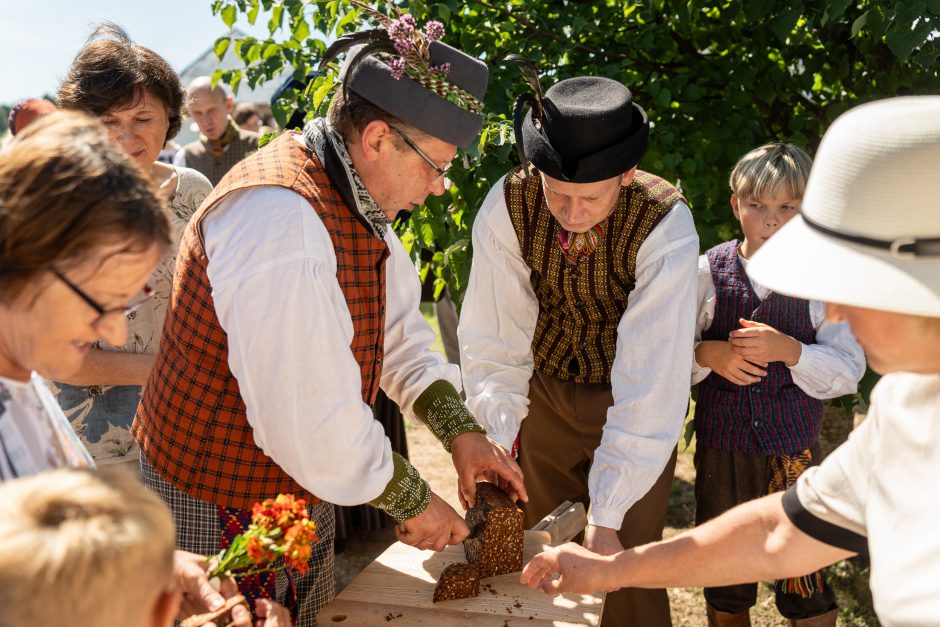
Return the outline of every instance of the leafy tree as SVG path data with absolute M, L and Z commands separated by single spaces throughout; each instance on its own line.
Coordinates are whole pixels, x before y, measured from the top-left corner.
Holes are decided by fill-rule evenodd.
M 0 104 L 0 134 L 6 133 L 8 129 L 8 118 L 11 107 L 7 105 Z
M 421 272 L 433 271 L 438 291 L 447 285 L 458 304 L 469 274 L 471 225 L 487 192 L 516 162 L 510 118 L 513 100 L 526 89 L 516 66 L 503 60 L 509 54 L 518 53 L 540 64 L 544 89 L 562 78 L 585 74 L 608 76 L 627 84 L 654 124 L 650 147 L 640 166 L 680 185 L 691 204 L 703 249 L 738 233 L 728 203 L 727 175 L 737 158 L 751 148 L 771 140 L 793 141 L 813 151 L 827 126 L 839 114 L 858 103 L 884 97 L 935 92 L 940 86 L 937 61 L 940 20 L 940 0 L 725 0 L 720 2 L 587 0 L 404 0 L 399 7 L 412 13 L 420 24 L 429 19 L 443 20 L 448 32 L 444 40 L 489 63 L 491 76 L 486 102 L 488 121 L 478 143 L 461 152 L 450 174 L 454 185 L 441 198 L 432 198 L 397 226 L 403 241 L 417 260 L 423 249 L 433 256 Z M 222 37 L 214 43 L 219 57 L 232 45 L 246 68 L 217 74 L 236 89 L 243 80 L 252 86 L 289 67 L 300 80 L 316 67 L 328 41 L 340 34 L 364 28 L 361 17 L 346 1 L 312 2 L 297 0 L 215 0 L 211 7 L 231 29 L 240 11 L 253 23 L 266 18 L 271 36 L 267 39 Z M 322 113 L 333 85 L 333 77 L 318 78 L 307 91 L 274 104 L 275 115 L 282 124 L 299 107 Z M 385 2 L 375 6 L 388 12 Z

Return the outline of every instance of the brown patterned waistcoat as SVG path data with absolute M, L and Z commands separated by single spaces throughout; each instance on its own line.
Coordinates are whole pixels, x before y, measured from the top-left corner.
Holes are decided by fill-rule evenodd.
M 525 179 L 520 168 L 505 177 L 504 195 L 525 262 L 531 270 L 530 280 L 539 304 L 539 312 L 532 344 L 535 370 L 558 378 L 583 383 L 609 383 L 616 350 L 618 324 L 628 305 L 629 296 L 635 285 L 637 252 L 647 237 L 681 196 L 678 190 L 661 178 L 638 170 L 630 186 L 622 188 L 599 246 L 590 256 L 581 256 L 576 265 L 567 262 L 557 240 L 559 226 L 545 203 L 540 175 L 536 172 Z
M 251 154 L 258 150 L 259 134 L 239 129 L 239 135 L 227 147 L 221 157 L 215 158 L 201 141 L 197 140 L 181 148 L 185 153 L 185 166 L 196 170 L 205 175 L 213 186 L 217 185 L 228 171 L 236 164 Z
M 290 189 L 308 200 L 328 230 L 337 259 L 337 278 L 353 322 L 354 337 L 350 348 L 360 368 L 362 401 L 373 404 L 382 370 L 385 308 L 385 262 L 390 251 L 346 206 L 316 158 L 287 133 L 233 168 L 191 219 L 182 242 L 161 343 L 132 428 L 144 456 L 164 478 L 194 498 L 229 507 L 250 508 L 255 502 L 284 492 L 315 499 L 256 446 L 236 380 L 228 368 L 228 341 L 215 313 L 201 228 L 203 219 L 227 193 L 250 187 L 274 185 Z M 264 205 L 251 210 L 265 211 Z

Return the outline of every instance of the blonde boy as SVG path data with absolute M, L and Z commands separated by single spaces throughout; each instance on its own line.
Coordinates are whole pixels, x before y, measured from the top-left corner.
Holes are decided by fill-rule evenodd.
M 691 382 L 698 385 L 695 419 L 696 441 L 696 524 L 702 524 L 739 504 L 788 487 L 801 472 L 818 461 L 817 445 L 823 413 L 822 399 L 853 393 L 864 371 L 864 355 L 845 324 L 827 323 L 823 303 L 779 295 L 748 278 L 746 268 L 750 258 L 785 224 L 799 214 L 812 159 L 801 149 L 789 143 L 770 143 L 749 152 L 738 161 L 730 176 L 731 207 L 745 237 L 715 246 L 700 257 L 695 358 Z M 811 619 L 817 625 L 835 625 L 835 599 L 819 574 L 776 582 L 777 611 L 797 625 Z M 757 602 L 757 583 L 704 589 L 709 625 L 746 625 L 750 608 Z
M 62 469 L 0 484 L 0 596 L 0 626 L 51 625 L 72 625 L 78 627 L 165 627 L 172 624 L 181 600 L 172 574 L 175 543 L 173 518 L 159 498 L 128 473 Z
M 808 185 L 802 216 L 793 220 L 756 258 L 749 269 L 753 277 L 782 292 L 826 301 L 829 320 L 848 322 L 874 370 L 885 375 L 874 390 L 867 420 L 824 463 L 805 472 L 790 489 L 741 505 L 710 522 L 670 539 L 604 558 L 570 544 L 536 556 L 525 568 L 521 581 L 552 593 L 642 587 L 724 585 L 763 578 L 798 576 L 860 552 L 870 553 L 872 595 L 879 620 L 884 627 L 936 625 L 940 610 L 940 534 L 936 533 L 940 510 L 935 488 L 940 469 L 940 268 L 940 96 L 887 99 L 857 107 L 840 117 L 824 137 Z

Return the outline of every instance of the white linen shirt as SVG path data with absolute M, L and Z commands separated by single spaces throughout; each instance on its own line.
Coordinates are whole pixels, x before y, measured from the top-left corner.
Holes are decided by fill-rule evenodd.
M 881 623 L 887 627 L 937 626 L 940 616 L 940 501 L 937 497 L 936 484 L 940 466 L 940 376 L 905 373 L 895 373 L 884 376 L 872 392 L 870 409 L 864 423 L 851 433 L 847 442 L 837 449 L 819 466 L 808 469 L 784 497 L 785 510 L 798 528 L 822 542 L 851 550 L 851 534 L 866 537 L 871 566 L 870 581 L 875 610 Z
M 332 242 L 323 222 L 304 197 L 284 187 L 253 187 L 228 194 L 204 219 L 203 230 L 215 311 L 228 339 L 229 366 L 238 383 L 256 444 L 303 487 L 326 501 L 344 505 L 362 504 L 377 498 L 393 476 L 392 449 L 382 427 L 361 397 L 361 371 L 350 349 L 353 333 L 352 320 L 336 276 L 337 264 Z M 432 382 L 444 378 L 460 390 L 460 370 L 429 349 L 436 337 L 419 311 L 420 285 L 416 269 L 391 228 L 385 239 L 391 252 L 386 264 L 385 354 L 380 387 L 410 416 L 414 401 Z
M 57 403 L 46 381 L 37 372 L 31 372 L 29 380 L 23 381 L 0 376 L 0 481 L 37 474 L 45 470 L 63 467 L 80 468 L 94 468 L 95 464 L 89 452 L 85 448 Z
M 688 405 L 688 374 L 692 362 L 696 269 L 698 239 L 689 209 L 680 199 L 641 244 L 636 259 L 636 284 L 618 327 L 617 351 L 610 375 L 614 404 L 608 411 L 600 445 L 596 450 L 588 481 L 591 503 L 589 523 L 619 530 L 626 511 L 650 489 L 669 460 L 678 438 Z M 525 262 L 506 206 L 501 178 L 488 194 L 473 226 L 473 265 L 458 330 L 463 374 L 468 407 L 494 440 L 509 450 L 528 411 L 529 381 L 533 372 L 532 341 L 540 307 L 530 283 L 531 270 Z
M 825 320 L 825 304 L 818 301 L 808 301 L 811 323 L 816 333 L 816 344 L 801 344 L 801 356 L 795 366 L 787 366 L 794 383 L 810 397 L 822 400 L 855 393 L 866 366 L 864 353 L 851 331 L 847 322 L 831 323 Z M 700 255 L 699 260 L 698 283 L 698 311 L 695 330 L 695 346 L 701 343 L 702 333 L 710 327 L 714 319 L 716 292 L 707 255 Z M 701 366 L 693 360 L 691 384 L 695 385 L 703 380 L 713 371 L 709 368 Z M 772 291 L 747 277 L 759 300 L 765 299 Z M 739 256 L 743 266 L 747 268 L 748 260 Z

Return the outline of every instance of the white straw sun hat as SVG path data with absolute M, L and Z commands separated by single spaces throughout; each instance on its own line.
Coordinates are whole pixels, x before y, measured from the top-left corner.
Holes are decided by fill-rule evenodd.
M 794 218 L 757 251 L 746 270 L 755 281 L 777 292 L 807 299 L 940 318 L 940 95 L 889 99 L 858 106 L 839 117 L 825 134 L 812 167 L 802 205 L 802 215 Z

